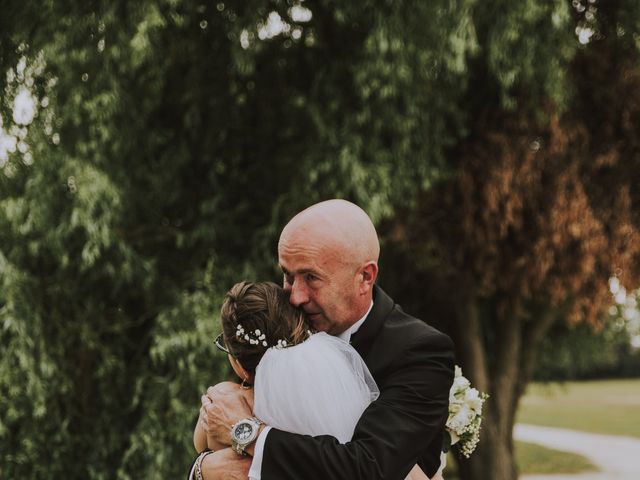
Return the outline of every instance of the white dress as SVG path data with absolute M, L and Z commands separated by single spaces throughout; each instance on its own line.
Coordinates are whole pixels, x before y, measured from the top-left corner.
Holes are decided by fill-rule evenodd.
M 287 432 L 313 436 L 322 435 L 332 435 L 342 444 L 350 441 L 359 418 L 370 403 L 378 398 L 379 390 L 367 366 L 354 348 L 339 338 L 320 332 L 313 335 L 304 342 L 293 347 L 268 349 L 257 366 L 254 382 L 254 415 L 268 425 Z M 421 471 L 418 477 L 425 478 Z
M 379 396 L 379 389 L 360 355 L 347 342 L 320 331 L 302 343 L 293 347 L 268 349 L 257 367 L 254 382 L 254 415 L 268 425 L 287 432 L 309 435 L 331 435 L 344 444 L 351 439 L 356 425 L 365 408 Z

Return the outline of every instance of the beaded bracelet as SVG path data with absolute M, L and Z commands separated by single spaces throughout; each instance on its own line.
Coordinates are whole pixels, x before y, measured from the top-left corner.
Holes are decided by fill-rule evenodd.
M 189 473 L 188 480 L 203 480 L 202 471 L 202 462 L 207 455 L 214 452 L 207 448 L 200 453 L 196 458 Z
M 195 469 L 196 480 L 203 480 L 202 471 L 202 463 L 205 457 L 210 454 L 214 452 L 210 451 L 203 451 L 196 462 L 196 471 Z

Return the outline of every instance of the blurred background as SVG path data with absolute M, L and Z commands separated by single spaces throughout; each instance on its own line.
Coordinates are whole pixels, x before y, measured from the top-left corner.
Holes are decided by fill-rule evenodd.
M 220 300 L 231 284 L 243 279 L 280 281 L 275 244 L 282 226 L 298 211 L 319 200 L 340 196 L 360 204 L 377 224 L 382 244 L 380 284 L 408 311 L 447 332 L 456 341 L 458 362 L 476 387 L 488 393 L 480 447 L 469 460 L 455 457 L 461 479 L 512 480 L 532 466 L 515 459 L 512 430 L 518 414 L 530 422 L 543 418 L 534 408 L 549 397 L 536 382 L 538 401 L 525 392 L 530 381 L 593 380 L 564 386 L 589 385 L 565 406 L 606 393 L 625 402 L 596 401 L 567 427 L 638 436 L 638 431 L 607 432 L 612 421 L 593 426 L 585 420 L 607 413 L 628 424 L 640 425 L 640 309 L 640 12 L 638 0 L 435 0 L 429 1 L 353 0 L 349 2 L 282 0 L 203 1 L 174 0 L 0 1 L 0 478 L 176 478 L 184 475 L 194 453 L 191 438 L 203 390 L 230 375 L 226 360 L 213 346 Z M 551 426 L 568 417 L 561 413 L 546 420 Z M 563 400 L 546 401 L 545 412 Z M 626 378 L 611 384 L 593 379 Z

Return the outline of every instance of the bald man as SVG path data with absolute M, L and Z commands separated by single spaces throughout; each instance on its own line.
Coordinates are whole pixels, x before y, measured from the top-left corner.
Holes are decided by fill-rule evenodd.
M 378 272 L 379 243 L 375 229 L 368 215 L 353 203 L 337 199 L 318 203 L 296 215 L 283 229 L 278 246 L 279 263 L 284 277 L 284 288 L 290 295 L 290 302 L 305 311 L 313 328 L 335 335 L 351 343 L 365 361 L 380 389 L 380 397 L 366 409 L 357 425 L 351 442 L 344 444 L 329 436 L 310 437 L 281 431 L 264 425 L 258 426 L 256 440 L 244 449 L 253 458 L 235 457 L 227 452 L 205 456 L 202 464 L 204 480 L 230 479 L 293 480 L 328 479 L 345 480 L 404 479 L 416 463 L 431 479 L 438 469 L 445 422 L 447 417 L 449 392 L 454 376 L 454 358 L 452 342 L 447 336 L 421 321 L 406 314 L 375 283 Z M 237 422 L 252 417 L 248 405 L 231 393 L 219 394 L 210 390 L 212 405 L 209 412 L 210 435 L 223 444 L 231 445 L 229 427 Z

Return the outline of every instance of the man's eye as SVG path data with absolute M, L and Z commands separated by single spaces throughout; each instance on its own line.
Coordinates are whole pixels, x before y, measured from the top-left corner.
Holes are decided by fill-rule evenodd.
M 305 275 L 307 281 L 314 281 L 320 279 L 315 275 L 310 273 Z
M 283 276 L 284 276 L 284 282 L 287 284 L 291 285 L 293 282 L 293 277 L 290 275 L 285 273 Z

